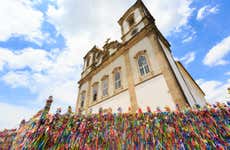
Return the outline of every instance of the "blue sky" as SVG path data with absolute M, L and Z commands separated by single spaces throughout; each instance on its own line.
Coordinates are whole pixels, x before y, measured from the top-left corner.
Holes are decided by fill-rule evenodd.
M 0 17 L 1 21 L 0 32 L 0 129 L 6 128 L 16 127 L 21 119 L 29 117 L 43 107 L 45 100 L 49 95 L 53 95 L 55 100 L 52 109 L 54 110 L 61 106 L 64 110 L 69 105 L 74 106 L 76 100 L 78 87 L 77 82 L 80 77 L 81 68 L 83 60 L 82 57 L 95 44 L 102 48 L 104 41 L 109 37 L 114 40 L 120 40 L 120 29 L 117 22 L 119 18 L 136 0 L 87 0 L 83 1 L 77 0 L 9 0 L 0 3 Z M 228 98 L 226 87 L 230 87 L 230 20 L 230 1 L 224 0 L 208 0 L 204 1 L 198 0 L 143 0 L 155 19 L 156 23 L 160 30 L 166 37 L 170 43 L 174 57 L 182 62 L 206 94 L 209 102 L 223 101 Z

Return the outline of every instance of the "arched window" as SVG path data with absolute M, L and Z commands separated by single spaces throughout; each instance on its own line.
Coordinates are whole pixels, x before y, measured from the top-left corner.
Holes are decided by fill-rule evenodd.
M 115 71 L 114 76 L 114 80 L 115 84 L 114 82 L 115 86 L 115 89 L 117 89 L 121 88 L 121 78 L 120 71 Z
M 109 85 L 109 78 L 107 75 L 105 76 L 101 79 L 102 83 L 102 96 L 108 96 L 109 94 L 108 95 Z
M 134 14 L 131 14 L 127 19 L 127 20 L 129 27 L 133 26 L 135 23 L 135 21 Z
M 139 69 L 141 76 L 143 76 L 149 73 L 150 72 L 148 64 L 145 56 L 144 55 L 140 55 L 138 58 L 138 63 Z
M 121 77 L 122 79 L 121 72 L 121 67 L 120 66 L 115 68 L 114 68 L 112 72 L 113 76 L 114 88 L 115 92 L 119 89 L 123 88 L 122 87 L 122 81 Z
M 81 99 L 80 102 L 81 100 L 80 105 L 81 108 L 85 106 L 84 105 L 86 93 L 84 90 L 81 94 Z
M 93 89 L 92 93 L 93 95 L 92 94 L 93 98 L 93 102 L 95 102 L 97 100 L 98 96 L 98 83 L 94 83 L 96 84 L 93 84 Z
M 86 67 L 88 67 L 90 63 L 90 58 L 92 57 L 88 56 L 86 63 Z
M 108 94 L 108 79 L 104 79 L 102 83 L 103 87 L 103 96 L 107 96 Z

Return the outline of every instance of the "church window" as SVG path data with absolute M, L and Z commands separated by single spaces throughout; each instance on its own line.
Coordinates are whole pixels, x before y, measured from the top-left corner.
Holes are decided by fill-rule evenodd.
M 108 76 L 107 76 L 103 78 L 102 81 L 102 90 L 103 96 L 108 96 Z
M 116 71 L 114 75 L 115 87 L 115 89 L 119 89 L 121 86 L 121 78 L 120 71 Z
M 149 73 L 150 71 L 146 58 L 144 55 L 140 55 L 138 58 L 138 63 L 139 69 L 141 76 L 143 76 Z
M 115 91 L 113 92 L 117 92 L 119 91 L 117 90 L 122 88 L 122 81 L 121 77 L 122 79 L 121 72 L 121 67 L 120 66 L 115 68 L 114 68 L 112 72 L 113 76 L 113 80 L 114 88 Z
M 131 33 L 132 37 L 133 36 L 138 32 L 138 29 L 134 29 Z
M 81 96 L 81 100 L 80 107 L 83 107 L 84 105 L 86 93 L 85 91 L 83 92 L 82 92 Z
M 87 59 L 86 66 L 87 68 L 89 66 L 90 60 L 90 55 Z
M 133 26 L 135 22 L 134 15 L 135 14 L 131 14 L 128 18 L 127 21 L 129 25 L 129 27 Z
M 95 83 L 93 86 L 93 92 L 92 90 L 93 94 L 93 96 L 92 94 L 93 98 L 94 103 L 97 99 L 98 97 L 98 83 Z

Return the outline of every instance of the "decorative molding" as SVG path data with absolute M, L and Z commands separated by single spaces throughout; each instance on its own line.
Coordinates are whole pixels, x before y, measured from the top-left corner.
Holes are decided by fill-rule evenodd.
M 141 55 L 145 55 L 146 57 L 146 53 L 147 51 L 146 50 L 142 50 L 140 51 L 139 51 L 135 54 L 134 59 L 136 59 Z
M 89 51 L 87 53 L 83 58 L 85 59 L 91 52 L 102 52 L 101 48 L 100 50 L 95 44 L 92 49 Z
M 105 44 L 103 47 L 104 50 L 109 50 L 111 48 L 115 49 L 120 47 L 121 46 L 121 42 L 120 44 L 117 40 L 115 41 L 113 41 Z
M 91 85 L 92 87 L 100 84 L 99 83 L 97 80 L 96 82 L 95 82 Z
M 121 71 L 121 66 L 117 67 L 115 67 L 112 72 L 113 74 L 117 71 Z
M 105 75 L 101 78 L 101 82 L 102 81 L 107 78 L 109 78 L 109 75 Z

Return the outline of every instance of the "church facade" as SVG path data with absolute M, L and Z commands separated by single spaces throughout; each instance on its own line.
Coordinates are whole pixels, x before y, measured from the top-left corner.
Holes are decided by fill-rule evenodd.
M 121 28 L 122 42 L 108 40 L 105 44 L 102 49 L 95 46 L 84 56 L 84 65 L 79 82 L 79 89 L 76 107 L 76 111 L 81 111 L 84 113 L 97 113 L 100 107 L 104 109 L 111 108 L 115 113 L 120 106 L 123 112 L 127 112 L 129 107 L 133 113 L 139 108 L 145 111 L 148 105 L 154 111 L 157 107 L 164 108 L 166 105 L 172 109 L 176 109 L 177 104 L 181 107 L 189 106 L 193 107 L 197 104 L 202 106 L 205 105 L 205 94 L 193 79 L 180 62 L 175 61 L 171 53 L 170 44 L 161 33 L 155 24 L 155 20 L 150 13 L 141 0 L 137 0 L 135 4 L 129 8 L 119 20 L 118 22 Z

